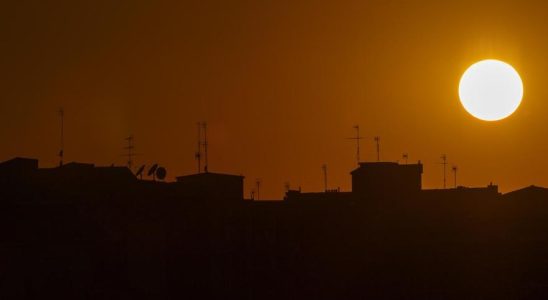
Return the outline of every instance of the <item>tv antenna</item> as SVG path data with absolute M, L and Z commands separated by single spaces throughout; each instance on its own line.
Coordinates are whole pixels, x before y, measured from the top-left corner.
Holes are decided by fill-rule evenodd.
M 197 161 L 198 173 L 201 173 L 201 156 L 202 138 L 201 129 L 202 127 L 201 122 L 198 122 L 197 125 L 198 133 L 197 137 L 198 137 L 197 147 L 197 151 L 195 153 L 195 158 Z
M 136 173 L 136 177 L 139 177 L 142 181 L 142 175 L 144 171 L 145 167 L 145 165 L 142 165 L 138 170 Z
M 377 160 L 377 162 L 380 162 L 380 136 L 376 136 L 375 135 L 374 140 L 376 143 Z
M 326 193 L 328 188 L 327 173 L 327 164 L 323 164 L 322 167 L 324 183 L 324 190 Z
M 58 110 L 58 114 L 60 118 L 60 150 L 58 154 L 59 158 L 59 166 L 63 166 L 64 150 L 64 110 L 65 109 L 61 108 Z
M 455 164 L 454 166 L 453 164 L 452 169 L 454 176 L 454 187 L 457 188 L 457 174 L 458 168 Z
M 131 170 L 132 170 L 133 164 L 133 157 L 135 156 L 134 149 L 135 149 L 134 142 L 134 137 L 133 135 L 130 135 L 124 139 L 127 141 L 127 146 L 124 147 L 125 150 L 127 150 L 127 152 L 125 155 L 127 158 L 127 167 Z
M 255 183 L 256 183 L 257 199 L 258 200 L 260 200 L 260 188 L 262 181 L 261 183 L 261 179 L 257 178 Z
M 204 171 L 206 174 L 208 171 L 208 149 L 207 130 L 207 124 L 206 122 L 202 122 L 203 136 L 204 138 L 203 142 L 204 152 L 205 158 Z
M 404 159 L 405 164 L 408 164 L 408 153 L 403 153 L 402 155 L 403 161 Z
M 156 172 L 158 168 L 158 164 L 153 164 L 155 165 L 152 165 L 147 174 L 148 176 L 152 176 L 154 181 L 155 181 L 156 177 Z
M 447 158 L 446 154 L 444 154 L 441 156 L 443 168 L 443 188 L 446 189 L 446 174 Z
M 200 122 L 197 122 L 198 133 L 198 137 L 197 150 L 195 154 L 195 159 L 197 160 L 198 166 L 198 173 L 201 173 L 201 167 L 202 149 L 203 147 L 203 152 L 205 160 L 204 168 L 204 172 L 208 173 L 208 151 L 207 128 L 207 123 L 204 121 Z
M 356 125 L 352 127 L 356 130 L 356 136 L 354 137 L 348 138 L 346 139 L 355 140 L 356 142 L 356 157 L 357 163 L 359 166 L 360 160 L 360 140 L 364 138 L 360 136 L 360 130 L 359 125 Z
M 158 179 L 163 181 L 166 177 L 167 173 L 166 169 L 163 167 L 158 167 L 155 172 L 155 175 Z

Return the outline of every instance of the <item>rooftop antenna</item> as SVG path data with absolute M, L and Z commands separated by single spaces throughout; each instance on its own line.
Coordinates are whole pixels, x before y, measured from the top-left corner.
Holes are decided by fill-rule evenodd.
M 360 160 L 360 140 L 364 138 L 360 136 L 360 132 L 359 125 L 356 125 L 352 127 L 356 130 L 356 135 L 355 137 L 347 138 L 348 139 L 355 140 L 356 142 L 356 155 L 357 163 L 359 166 Z
M 153 177 L 153 181 L 157 180 L 156 179 L 156 172 L 159 166 L 157 165 L 159 164 L 155 164 L 153 165 L 152 165 L 147 174 L 148 176 L 152 176 Z
M 158 167 L 155 172 L 155 178 L 157 178 L 162 181 L 166 178 L 167 172 L 165 168 L 163 167 Z
M 197 138 L 198 136 L 197 150 L 195 153 L 195 158 L 197 161 L 198 173 L 202 172 L 201 171 L 201 148 L 202 144 L 201 137 L 201 129 L 202 125 L 201 122 L 198 122 L 197 124 L 198 134 Z
M 257 195 L 257 200 L 260 200 L 260 191 L 261 179 L 256 179 L 256 183 Z
M 380 162 L 380 136 L 375 136 L 374 139 L 376 143 L 377 158 L 377 162 Z
M 138 177 L 142 180 L 143 173 L 145 168 L 145 165 L 142 165 L 138 170 L 136 173 L 136 177 Z
M 130 135 L 124 139 L 127 141 L 127 146 L 124 147 L 125 150 L 127 150 L 127 154 L 125 156 L 128 158 L 127 163 L 127 167 L 131 170 L 132 170 L 133 164 L 133 158 L 135 155 L 134 151 L 133 151 L 135 147 L 133 141 L 134 143 L 134 137 L 133 135 Z
M 205 157 L 204 172 L 207 173 L 208 171 L 208 150 L 207 131 L 207 124 L 206 122 L 202 122 L 203 136 L 204 140 L 203 141 L 204 153 Z
M 403 152 L 402 157 L 404 160 L 405 164 L 408 164 L 408 153 L 404 153 Z
M 446 174 L 447 158 L 446 154 L 444 154 L 441 156 L 443 168 L 443 188 L 446 189 Z
M 454 176 L 454 187 L 457 188 L 457 174 L 458 168 L 455 164 L 454 166 L 453 164 L 452 169 Z
M 62 108 L 60 108 L 58 112 L 60 119 L 60 150 L 58 155 L 60 160 L 59 162 L 59 166 L 63 166 L 64 150 L 64 109 Z
M 324 190 L 326 193 L 328 188 L 327 177 L 327 166 L 328 165 L 324 164 L 322 166 L 324 181 Z

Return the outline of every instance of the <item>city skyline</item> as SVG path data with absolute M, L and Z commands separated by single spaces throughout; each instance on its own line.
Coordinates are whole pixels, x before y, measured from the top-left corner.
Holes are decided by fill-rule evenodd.
M 548 291 L 548 94 L 545 81 L 548 76 L 548 2 L 524 0 L 348 0 L 236 1 L 210 0 L 156 1 L 122 0 L 30 0 L 3 3 L 0 15 L 0 237 L 1 267 L 0 294 L 2 299 L 281 299 L 547 299 Z

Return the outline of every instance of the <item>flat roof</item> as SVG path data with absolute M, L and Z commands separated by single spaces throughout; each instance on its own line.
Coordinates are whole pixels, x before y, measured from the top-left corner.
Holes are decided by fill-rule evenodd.
M 422 164 L 420 162 L 413 164 L 401 164 L 397 162 L 361 162 L 359 163 L 359 167 L 350 172 L 352 174 L 356 172 L 360 171 L 364 169 L 380 169 L 385 168 L 389 169 L 402 168 L 420 168 L 421 172 L 422 170 Z
M 199 173 L 187 175 L 177 176 L 176 178 L 179 182 L 179 180 L 183 180 L 186 178 L 194 178 L 205 177 L 203 178 L 212 177 L 238 177 L 243 179 L 245 177 L 241 175 L 226 174 L 220 173 L 205 172 L 203 173 Z

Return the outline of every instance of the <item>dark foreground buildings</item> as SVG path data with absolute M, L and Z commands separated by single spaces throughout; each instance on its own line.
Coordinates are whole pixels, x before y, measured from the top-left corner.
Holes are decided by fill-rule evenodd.
M 422 164 L 363 163 L 352 172 L 352 192 L 329 191 L 320 193 L 288 191 L 283 201 L 250 201 L 243 198 L 243 176 L 207 173 L 179 177 L 172 183 L 139 180 L 125 167 L 96 167 L 90 164 L 70 163 L 58 168 L 40 169 L 36 160 L 17 158 L 0 164 L 0 298 L 7 299 L 346 299 L 477 299 L 496 298 L 519 299 L 544 298 L 548 295 L 548 189 L 531 187 L 501 195 L 496 186 L 439 190 L 421 190 Z

